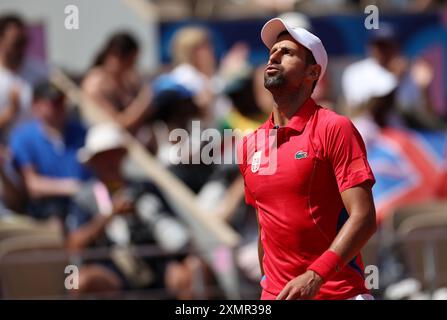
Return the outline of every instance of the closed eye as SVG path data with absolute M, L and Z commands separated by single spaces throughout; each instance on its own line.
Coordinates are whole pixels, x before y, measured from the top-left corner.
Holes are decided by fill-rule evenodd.
M 282 54 L 286 54 L 288 55 L 293 54 L 292 50 L 290 48 L 284 47 L 280 47 L 282 48 L 273 48 L 270 53 L 270 55 L 271 55 L 278 51 L 279 50 Z

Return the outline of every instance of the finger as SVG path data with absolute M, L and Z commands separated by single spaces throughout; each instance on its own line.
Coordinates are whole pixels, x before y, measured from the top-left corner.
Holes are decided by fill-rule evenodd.
M 302 293 L 300 298 L 304 300 L 310 300 L 316 295 L 316 291 L 307 291 L 307 292 Z
M 298 290 L 293 290 L 289 292 L 289 294 L 285 300 L 296 300 L 300 298 L 300 291 Z
M 282 291 L 280 293 L 276 298 L 276 300 L 284 300 L 284 298 L 288 296 L 289 292 L 289 288 L 287 286 L 285 287 L 284 287 Z

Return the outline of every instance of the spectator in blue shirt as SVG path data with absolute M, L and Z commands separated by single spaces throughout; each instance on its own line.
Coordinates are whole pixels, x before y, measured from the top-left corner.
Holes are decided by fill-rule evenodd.
M 41 83 L 36 88 L 34 92 L 33 110 L 35 119 L 16 128 L 12 133 L 10 139 L 10 148 L 12 153 L 13 165 L 21 176 L 30 198 L 30 213 L 33 217 L 44 219 L 55 215 L 62 216 L 66 213 L 70 197 L 79 191 L 82 182 L 89 177 L 87 170 L 78 162 L 76 154 L 79 148 L 83 146 L 86 131 L 82 124 L 77 121 L 68 118 L 64 95 L 49 83 Z

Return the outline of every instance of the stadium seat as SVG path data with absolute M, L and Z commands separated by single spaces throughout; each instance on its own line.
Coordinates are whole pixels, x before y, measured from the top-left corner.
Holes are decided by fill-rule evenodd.
M 445 254 L 447 251 L 447 210 L 443 209 L 438 211 L 428 211 L 422 214 L 410 215 L 406 219 L 402 220 L 397 230 L 397 235 L 401 246 L 404 259 L 411 276 L 421 281 L 421 282 L 426 289 L 432 291 L 439 287 L 447 285 L 447 258 Z
M 62 230 L 51 224 L 34 223 L 30 220 L 18 218 L 15 223 L 2 221 L 0 224 L 0 272 L 1 294 L 2 298 L 7 299 L 38 298 L 53 298 L 64 296 L 65 292 L 64 284 L 65 278 L 65 267 L 69 264 L 68 260 L 68 256 L 64 249 L 64 242 Z

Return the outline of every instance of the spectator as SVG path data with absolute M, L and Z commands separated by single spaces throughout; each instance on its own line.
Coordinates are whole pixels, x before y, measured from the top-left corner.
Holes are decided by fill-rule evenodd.
M 420 60 L 411 64 L 401 55 L 396 31 L 390 24 L 382 23 L 381 28 L 372 31 L 369 41 L 369 57 L 358 62 L 352 64 L 347 67 L 342 77 L 342 87 L 349 113 L 352 117 L 360 117 L 362 122 L 370 128 L 375 125 L 379 127 L 390 126 L 405 126 L 431 128 L 440 128 L 440 123 L 433 115 L 428 92 L 428 88 L 432 78 L 431 66 Z M 370 100 L 387 96 L 387 101 L 378 108 L 378 104 Z
M 32 88 L 38 81 L 42 81 L 47 76 L 43 66 L 33 65 L 30 59 L 26 59 L 26 53 L 28 38 L 26 27 L 24 23 L 18 16 L 12 15 L 0 16 L 0 126 L 2 142 L 4 142 L 10 129 L 16 124 L 29 118 L 32 99 Z
M 200 107 L 197 106 L 192 92 L 179 83 L 170 75 L 162 75 L 155 79 L 152 85 L 154 91 L 152 123 L 153 132 L 156 137 L 158 149 L 157 154 L 158 159 L 195 192 L 198 192 L 203 185 L 208 179 L 214 168 L 214 165 L 204 164 L 200 156 L 202 142 L 199 136 L 191 134 L 192 124 L 192 120 L 199 120 L 202 113 Z M 176 129 L 185 129 L 189 134 L 186 138 L 180 141 L 170 141 L 169 136 L 171 132 Z M 172 163 L 176 162 L 172 157 L 173 144 L 177 144 L 184 152 L 180 153 L 181 163 Z M 199 155 L 200 163 L 192 164 L 192 158 Z M 201 122 L 199 127 L 203 128 Z
M 135 68 L 139 50 L 138 42 L 129 33 L 121 32 L 113 35 L 98 55 L 93 66 L 86 76 L 82 83 L 82 90 L 91 98 L 121 125 L 132 132 L 136 132 L 149 109 L 151 98 L 149 87 L 143 84 Z
M 46 69 L 44 65 L 35 60 L 27 59 L 26 54 L 28 39 L 27 31 L 25 24 L 19 16 L 12 15 L 4 15 L 0 17 L 0 202 L 10 209 L 17 211 L 23 211 L 26 198 L 17 186 L 10 179 L 10 175 L 7 164 L 10 163 L 10 152 L 6 146 L 10 132 L 15 126 L 31 117 L 32 87 L 39 81 L 47 77 Z
M 120 246 L 125 255 L 124 267 L 121 259 L 95 259 L 85 262 L 80 270 L 79 294 L 139 288 L 164 288 L 165 267 L 169 264 L 162 258 L 142 259 L 132 254 L 129 245 L 158 244 L 163 250 L 175 252 L 187 246 L 189 237 L 186 231 L 171 214 L 168 206 L 154 186 L 148 183 L 138 183 L 126 180 L 121 173 L 121 165 L 126 154 L 125 139 L 122 130 L 113 123 L 104 123 L 93 127 L 88 132 L 85 146 L 78 153 L 79 159 L 91 168 L 95 175 L 76 195 L 66 222 L 68 231 L 67 244 L 70 250 L 78 251 L 88 247 L 103 246 Z M 177 276 L 172 274 L 166 274 L 166 277 Z
M 223 86 L 222 80 L 218 74 L 217 65 L 214 48 L 209 31 L 205 28 L 197 26 L 189 26 L 180 29 L 176 32 L 172 41 L 171 52 L 172 57 L 175 68 L 172 70 L 171 75 L 175 81 L 186 88 L 193 93 L 198 104 L 202 110 L 203 119 L 207 126 L 214 126 L 218 120 L 225 116 L 229 109 L 229 103 L 221 93 Z M 228 56 L 231 56 L 231 49 Z M 226 68 L 222 67 L 223 71 Z
M 369 57 L 363 60 L 354 63 L 348 66 L 342 76 L 342 87 L 350 115 L 355 117 L 362 114 L 371 112 L 367 110 L 366 105 L 371 98 L 385 96 L 389 94 L 397 88 L 399 79 L 404 71 L 403 59 L 399 54 L 394 30 L 391 26 L 384 24 L 383 27 L 372 33 L 369 45 Z M 387 105 L 388 110 L 382 110 L 381 119 L 375 119 L 379 126 L 383 126 L 390 123 L 392 115 L 389 114 L 396 111 L 392 109 L 393 105 Z
M 13 165 L 23 178 L 24 184 L 31 199 L 30 208 L 30 214 L 36 218 L 47 218 L 54 215 L 60 216 L 66 213 L 70 197 L 78 191 L 82 180 L 88 178 L 88 173 L 77 160 L 76 155 L 77 151 L 84 143 L 85 130 L 81 123 L 68 118 L 66 108 L 64 95 L 49 83 L 45 82 L 37 86 L 34 93 L 33 111 L 36 118 L 19 126 L 11 133 L 10 144 Z

